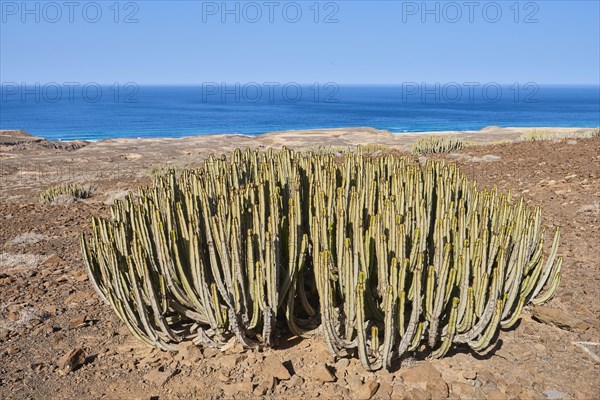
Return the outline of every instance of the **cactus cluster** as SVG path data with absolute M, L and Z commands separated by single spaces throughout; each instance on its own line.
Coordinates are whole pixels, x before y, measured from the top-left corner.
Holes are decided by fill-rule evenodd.
M 40 193 L 39 198 L 41 204 L 50 204 L 55 202 L 62 197 L 65 197 L 72 200 L 75 199 L 84 199 L 90 197 L 92 194 L 92 189 L 88 186 L 75 183 L 64 183 L 52 186 Z
M 440 153 L 444 153 L 462 149 L 467 145 L 459 138 L 448 137 L 435 135 L 437 136 L 429 136 L 420 138 L 416 140 L 412 147 L 413 154 L 420 155 Z
M 202 168 L 159 177 L 153 187 L 140 189 L 137 202 L 132 195 L 114 203 L 110 220 L 94 218 L 92 239 L 82 238 L 83 255 L 92 281 L 100 296 L 109 303 L 135 336 L 148 344 L 168 350 L 176 343 L 188 339 L 218 347 L 234 336 L 245 347 L 273 344 L 274 330 L 286 328 L 300 338 L 320 334 L 333 355 L 358 356 L 366 369 L 390 368 L 391 362 L 418 348 L 440 358 L 455 344 L 463 343 L 476 350 L 486 349 L 501 327 L 511 327 L 517 320 L 524 304 L 546 302 L 557 289 L 562 261 L 557 255 L 558 228 L 546 261 L 543 255 L 544 230 L 539 207 L 532 208 L 493 189 L 480 189 L 451 164 L 429 161 L 423 166 L 411 159 L 388 156 L 373 158 L 354 152 L 338 157 L 331 154 L 295 153 L 287 149 L 279 152 L 235 151 L 231 159 L 209 157 Z
M 526 141 L 533 142 L 549 140 L 576 139 L 580 139 L 600 137 L 600 128 L 594 128 L 594 129 L 583 131 L 574 131 L 558 132 L 535 129 L 521 134 L 520 139 L 522 141 Z

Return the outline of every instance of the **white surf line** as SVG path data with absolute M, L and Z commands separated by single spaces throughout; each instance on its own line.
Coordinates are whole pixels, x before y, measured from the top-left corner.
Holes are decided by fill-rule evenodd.
M 597 362 L 600 363 L 600 357 L 592 351 L 587 347 L 585 346 L 599 346 L 600 344 L 600 343 L 596 342 L 576 341 L 575 341 L 571 343 L 579 347 L 583 350 L 592 358 Z

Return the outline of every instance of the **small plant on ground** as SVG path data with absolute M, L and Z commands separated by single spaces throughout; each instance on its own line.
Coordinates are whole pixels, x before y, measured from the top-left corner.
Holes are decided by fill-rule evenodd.
M 531 142 L 545 140 L 550 136 L 547 132 L 536 129 L 526 132 L 521 135 L 521 140 L 524 141 L 529 141 Z
M 413 144 L 412 149 L 413 154 L 420 155 L 440 153 L 444 153 L 459 150 L 466 147 L 466 143 L 458 138 L 443 136 L 428 136 L 426 137 L 420 138 Z
M 534 129 L 534 130 L 523 133 L 520 138 L 523 141 L 528 141 L 532 142 L 539 141 L 551 140 L 574 139 L 582 139 L 596 137 L 600 137 L 600 128 L 595 128 L 587 131 L 577 132 L 551 132 Z
M 93 192 L 90 186 L 76 183 L 63 183 L 48 188 L 40 193 L 39 197 L 41 204 L 51 204 L 59 202 L 63 202 L 67 203 L 76 200 L 90 198 Z
M 153 182 L 155 182 L 159 179 L 171 173 L 176 173 L 184 169 L 180 166 L 171 164 L 162 163 L 156 164 L 151 167 L 147 170 Z

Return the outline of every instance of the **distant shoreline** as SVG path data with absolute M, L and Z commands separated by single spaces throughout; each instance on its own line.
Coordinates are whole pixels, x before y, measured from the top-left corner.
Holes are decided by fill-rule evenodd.
M 203 91 L 188 87 L 141 87 L 133 97 L 115 99 L 112 91 L 104 91 L 103 98 L 89 98 L 80 93 L 69 98 L 63 97 L 56 101 L 38 95 L 39 99 L 17 93 L 8 97 L 2 105 L 0 129 L 26 129 L 49 140 L 98 140 L 118 137 L 129 138 L 187 137 L 200 135 L 233 134 L 253 137 L 274 131 L 340 129 L 359 129 L 366 126 L 399 134 L 450 131 L 478 131 L 490 125 L 506 127 L 555 127 L 574 128 L 599 126 L 600 95 L 596 86 L 533 86 L 522 84 L 504 89 L 491 85 L 498 90 L 483 91 L 484 85 L 477 86 L 477 90 L 469 90 L 461 85 L 423 87 L 410 83 L 406 88 L 385 86 L 359 86 L 351 87 L 323 84 L 304 88 L 293 85 L 297 90 L 283 91 L 284 86 L 279 86 L 276 92 L 260 87 L 253 91 L 244 86 L 237 85 L 233 88 L 213 87 L 216 91 Z
M 0 138 L 4 137 L 17 138 L 27 141 L 46 141 L 56 143 L 70 143 L 77 142 L 98 143 L 112 141 L 148 141 L 165 140 L 170 141 L 179 140 L 183 140 L 220 137 L 224 138 L 229 137 L 258 138 L 266 136 L 281 135 L 311 135 L 332 132 L 363 132 L 370 131 L 385 132 L 391 135 L 398 136 L 429 135 L 481 135 L 488 134 L 492 135 L 501 132 L 513 132 L 517 131 L 523 133 L 535 131 L 564 132 L 579 132 L 598 128 L 598 126 L 561 127 L 551 126 L 523 127 L 510 127 L 488 126 L 478 130 L 455 130 L 433 131 L 413 131 L 395 132 L 385 129 L 380 129 L 366 126 L 364 127 L 350 127 L 305 129 L 276 131 L 254 134 L 232 133 L 221 133 L 197 134 L 181 136 L 147 137 L 112 137 L 97 139 L 76 139 L 60 140 L 48 139 L 41 136 L 35 136 L 23 130 L 0 130 Z
M 445 136 L 460 140 L 465 147 L 456 154 L 447 154 L 449 158 L 471 157 L 470 153 L 479 154 L 474 160 L 479 160 L 498 146 L 513 147 L 522 154 L 538 151 L 543 142 L 559 142 L 570 145 L 585 141 L 594 147 L 598 141 L 598 128 L 529 127 L 525 128 L 490 126 L 477 131 L 418 132 L 399 134 L 367 127 L 312 130 L 296 130 L 272 132 L 254 136 L 230 135 L 203 135 L 178 138 L 111 139 L 95 141 L 51 141 L 20 131 L 0 131 L 0 177 L 4 191 L 0 189 L 0 197 L 19 199 L 24 190 L 36 196 L 52 184 L 68 181 L 75 181 L 102 185 L 108 179 L 113 190 L 121 190 L 113 183 L 127 180 L 139 182 L 150 176 L 152 172 L 169 167 L 182 168 L 194 168 L 200 166 L 209 155 L 228 156 L 236 149 L 278 150 L 284 147 L 300 151 L 330 151 L 334 152 L 355 151 L 359 145 L 366 151 L 375 154 L 413 155 L 414 142 L 428 135 Z

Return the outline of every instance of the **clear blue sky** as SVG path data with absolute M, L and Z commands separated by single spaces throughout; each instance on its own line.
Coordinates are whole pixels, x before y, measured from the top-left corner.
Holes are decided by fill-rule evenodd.
M 235 22 L 236 15 L 228 14 L 222 23 L 221 2 L 183 1 L 153 1 L 121 2 L 119 15 L 115 16 L 114 0 L 100 1 L 102 15 L 96 24 L 84 20 L 83 1 L 73 10 L 58 0 L 62 16 L 54 23 L 57 9 L 44 8 L 45 2 L 27 2 L 31 15 L 22 9 L 22 1 L 3 1 L 0 40 L 0 82 L 134 82 L 138 84 L 198 84 L 206 82 L 322 82 L 378 84 L 412 82 L 522 82 L 580 84 L 600 84 L 600 2 L 596 0 L 520 2 L 517 15 L 514 0 L 498 1 L 502 15 L 498 19 L 496 7 L 487 1 L 478 2 L 472 10 L 459 1 L 461 16 L 446 2 L 438 2 L 438 13 L 424 14 L 422 2 L 384 1 L 350 1 L 320 2 L 319 23 L 315 23 L 315 0 L 298 1 L 303 14 L 297 23 L 287 22 L 296 18 L 295 7 L 284 1 L 277 1 L 270 23 L 269 7 L 262 1 L 257 1 L 263 16 L 255 24 L 256 8 L 243 8 L 245 2 L 240 2 L 239 23 Z M 94 21 L 96 8 L 89 6 L 85 17 Z M 138 23 L 122 23 L 131 13 Z M 331 13 L 338 23 L 323 23 Z M 428 8 L 434 9 L 437 2 L 428 2 Z M 234 8 L 236 2 L 229 2 L 227 7 Z

